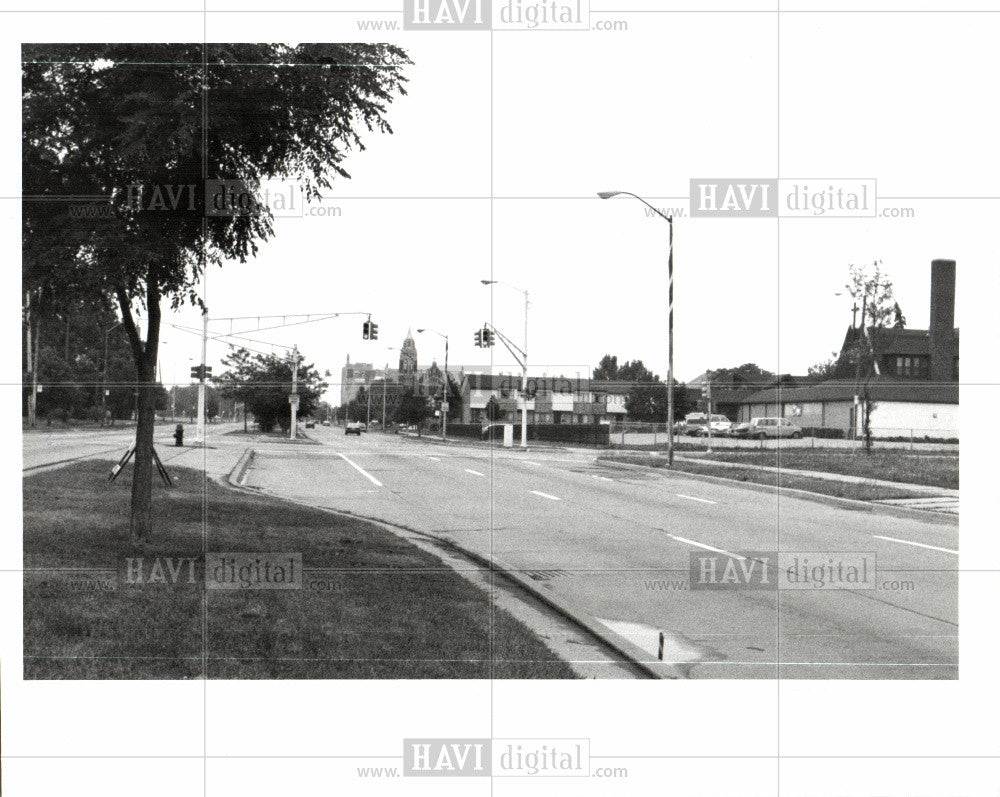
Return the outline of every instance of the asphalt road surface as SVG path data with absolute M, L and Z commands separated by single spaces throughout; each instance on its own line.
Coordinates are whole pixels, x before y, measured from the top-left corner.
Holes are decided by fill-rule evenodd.
M 308 433 L 323 445 L 260 444 L 245 484 L 288 498 L 391 522 L 449 539 L 507 566 L 526 571 L 542 588 L 568 600 L 613 631 L 627 637 L 657 661 L 660 631 L 664 633 L 663 659 L 693 678 L 815 678 L 936 679 L 958 677 L 958 525 L 884 516 L 661 472 L 617 469 L 595 463 L 593 451 L 540 449 L 525 452 L 455 445 L 375 433 L 347 437 L 341 429 L 318 427 Z M 691 554 L 723 556 L 719 564 L 761 565 L 762 560 L 744 552 L 807 552 L 813 560 L 857 562 L 856 551 L 875 561 L 874 589 L 692 589 L 688 578 Z

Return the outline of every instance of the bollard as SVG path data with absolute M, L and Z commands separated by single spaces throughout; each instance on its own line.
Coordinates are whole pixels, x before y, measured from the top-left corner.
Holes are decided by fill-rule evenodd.
M 174 436 L 175 440 L 175 447 L 182 447 L 183 445 L 184 430 L 182 424 L 177 424 L 175 428 Z
M 665 641 L 664 636 L 664 632 L 660 631 L 659 636 L 658 658 L 661 662 L 663 660 L 664 652 L 664 643 Z

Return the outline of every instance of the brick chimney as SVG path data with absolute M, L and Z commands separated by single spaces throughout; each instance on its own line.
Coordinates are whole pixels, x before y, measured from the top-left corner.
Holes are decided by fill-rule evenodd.
M 932 261 L 931 272 L 930 322 L 929 326 L 930 348 L 930 379 L 936 382 L 953 382 L 953 360 L 956 353 L 954 343 L 954 323 L 956 272 L 956 261 L 937 259 Z

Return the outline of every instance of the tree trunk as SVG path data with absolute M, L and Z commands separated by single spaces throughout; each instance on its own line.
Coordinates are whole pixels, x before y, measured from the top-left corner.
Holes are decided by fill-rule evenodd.
M 153 468 L 153 437 L 155 421 L 155 379 L 160 323 L 159 291 L 155 271 L 151 269 L 147 282 L 145 303 L 148 316 L 146 342 L 142 342 L 131 311 L 131 300 L 126 288 L 120 285 L 116 290 L 124 328 L 128 336 L 136 366 L 137 380 L 137 418 L 133 477 L 131 498 L 130 531 L 133 544 L 143 544 L 148 542 L 152 527 L 152 514 L 151 499 Z
M 148 366 L 148 357 L 144 356 L 138 379 L 137 423 L 134 464 L 131 498 L 131 515 L 130 526 L 132 543 L 142 543 L 149 539 L 152 526 L 151 496 L 153 472 L 153 438 L 155 423 L 155 409 L 153 369 Z

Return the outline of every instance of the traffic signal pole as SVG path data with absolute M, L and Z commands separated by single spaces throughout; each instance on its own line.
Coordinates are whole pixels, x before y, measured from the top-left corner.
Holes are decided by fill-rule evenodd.
M 197 407 L 197 426 L 195 442 L 204 445 L 206 429 L 206 387 L 205 383 L 206 371 L 208 324 L 207 310 L 203 315 L 202 343 L 201 352 L 201 363 L 198 386 Z

